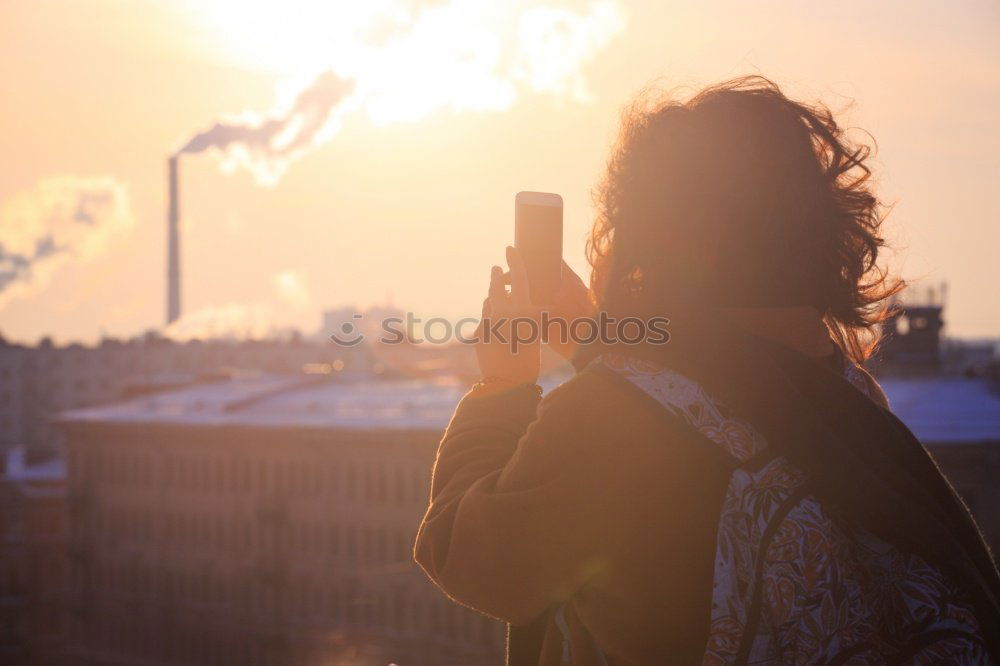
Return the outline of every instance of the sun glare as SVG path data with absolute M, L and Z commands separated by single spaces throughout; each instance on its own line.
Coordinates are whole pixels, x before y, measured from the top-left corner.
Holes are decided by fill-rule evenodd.
M 534 0 L 494 3 L 465 0 L 443 0 L 433 3 L 393 0 L 358 3 L 323 3 L 300 0 L 280 4 L 257 2 L 244 4 L 226 0 L 188 5 L 205 43 L 218 44 L 213 53 L 231 63 L 275 72 L 278 80 L 277 100 L 271 109 L 231 109 L 177 150 L 182 154 L 213 150 L 222 156 L 223 169 L 247 168 L 261 184 L 275 184 L 294 159 L 335 135 L 344 116 L 361 110 L 374 125 L 418 121 L 435 112 L 493 112 L 509 110 L 523 94 L 539 94 L 581 102 L 591 101 L 584 68 L 625 28 L 625 13 L 617 0 L 594 0 L 588 3 L 544 3 Z
M 380 17 L 386 21 L 405 20 L 399 3 L 380 0 L 367 0 L 363 2 L 315 2 L 307 0 L 286 0 L 280 3 L 256 1 L 223 0 L 191 1 L 185 6 L 196 26 L 206 37 L 205 41 L 220 59 L 238 66 L 274 72 L 280 75 L 293 77 L 302 76 L 328 65 L 339 55 L 344 46 L 356 41 L 357 35 L 373 30 Z
M 442 108 L 457 111 L 496 111 L 511 108 L 520 90 L 568 96 L 583 102 L 589 95 L 581 68 L 624 27 L 623 9 L 613 0 L 584 3 L 543 4 L 531 1 L 492 3 L 457 0 L 429 4 L 386 0 L 329 4 L 304 0 L 279 3 L 216 1 L 190 4 L 190 13 L 215 46 L 218 57 L 239 65 L 275 72 L 283 81 L 300 81 L 321 71 L 332 71 L 354 82 L 355 92 L 347 106 L 359 105 L 376 124 L 416 121 Z

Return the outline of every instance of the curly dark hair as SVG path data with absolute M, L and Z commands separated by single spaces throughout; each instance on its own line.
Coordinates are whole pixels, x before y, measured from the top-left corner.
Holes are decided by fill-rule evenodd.
M 891 278 L 876 262 L 884 241 L 880 233 L 885 209 L 875 194 L 867 161 L 874 149 L 866 143 L 851 143 L 826 106 L 801 104 L 786 97 L 774 82 L 754 75 L 707 87 L 686 102 L 640 100 L 624 111 L 620 134 L 604 178 L 594 195 L 598 214 L 587 245 L 592 291 L 602 307 L 610 311 L 664 311 L 677 304 L 745 307 L 807 304 L 820 310 L 835 342 L 854 360 L 864 361 L 878 341 L 877 323 L 884 317 L 886 300 L 902 288 L 902 282 Z

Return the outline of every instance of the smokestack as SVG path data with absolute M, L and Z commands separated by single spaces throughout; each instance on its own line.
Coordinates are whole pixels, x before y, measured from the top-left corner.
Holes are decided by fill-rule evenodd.
M 179 233 L 178 166 L 178 158 L 175 154 L 168 159 L 168 233 L 167 264 L 167 301 L 166 322 L 168 326 L 179 318 L 181 313 L 180 290 Z

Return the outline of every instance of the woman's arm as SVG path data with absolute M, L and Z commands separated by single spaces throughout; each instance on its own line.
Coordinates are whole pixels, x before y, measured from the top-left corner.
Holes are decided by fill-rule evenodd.
M 590 576 L 600 571 L 608 522 L 623 522 L 603 520 L 613 502 L 604 501 L 607 478 L 602 475 L 613 461 L 599 458 L 612 449 L 600 446 L 601 424 L 588 424 L 600 410 L 581 404 L 594 378 L 576 377 L 541 401 L 534 387 L 539 365 L 539 341 L 522 344 L 516 351 L 510 344 L 512 325 L 498 327 L 508 342 L 482 335 L 485 326 L 528 318 L 537 320 L 539 309 L 528 301 L 527 275 L 517 250 L 508 247 L 509 274 L 494 266 L 476 349 L 482 375 L 493 380 L 476 387 L 460 403 L 440 445 L 433 474 L 431 502 L 417 536 L 415 558 L 428 574 L 453 599 L 515 624 L 526 623 L 552 605 L 565 600 Z M 563 284 L 554 309 L 570 319 L 586 314 L 591 306 L 583 283 L 564 265 Z
M 536 392 L 525 387 L 500 390 L 474 389 L 460 403 L 440 445 L 433 475 L 431 502 L 417 535 L 415 558 L 429 575 L 452 599 L 514 624 L 525 624 L 555 604 L 563 602 L 608 563 L 613 549 L 622 542 L 623 502 L 627 501 L 615 458 L 604 419 L 588 416 L 587 398 L 602 388 L 598 379 L 584 374 L 551 393 L 540 405 Z

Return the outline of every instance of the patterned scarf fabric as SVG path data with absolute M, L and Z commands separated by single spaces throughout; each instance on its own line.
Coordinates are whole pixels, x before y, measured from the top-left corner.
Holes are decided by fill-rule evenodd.
M 690 378 L 652 361 L 607 352 L 590 363 L 624 378 L 704 437 L 706 446 L 717 446 L 733 467 L 718 526 L 710 631 L 703 664 L 841 664 L 909 663 L 914 664 L 984 664 L 990 661 L 973 602 L 943 570 L 866 530 L 837 519 L 818 497 L 808 474 L 769 444 L 764 435 Z M 843 362 L 843 377 L 876 404 L 885 405 L 885 397 L 869 375 L 852 363 Z

